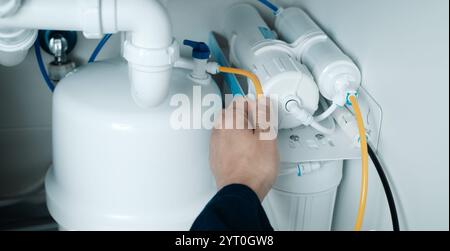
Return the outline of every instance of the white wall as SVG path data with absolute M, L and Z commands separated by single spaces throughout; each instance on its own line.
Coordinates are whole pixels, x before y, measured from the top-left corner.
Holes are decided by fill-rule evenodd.
M 282 3 L 287 5 L 296 4 L 303 7 L 356 59 L 363 71 L 365 87 L 381 105 L 384 110 L 384 122 L 380 149 L 380 153 L 391 175 L 404 215 L 403 225 L 412 230 L 449 229 L 449 124 L 448 119 L 449 109 L 449 42 L 448 38 L 449 24 L 449 2 L 445 0 L 364 0 L 341 0 L 337 1 L 323 0 L 310 0 L 300 1 L 286 0 Z M 354 184 L 353 189 L 358 190 L 358 184 Z
M 414 230 L 449 229 L 449 148 L 448 93 L 449 89 L 448 64 L 448 0 L 281 0 L 276 2 L 285 7 L 295 5 L 305 8 L 323 28 L 329 32 L 336 40 L 360 65 L 364 74 L 364 86 L 383 107 L 384 115 L 380 153 L 394 183 L 397 197 L 401 202 L 403 228 Z M 37 177 L 41 177 L 51 160 L 50 154 L 51 140 L 49 136 L 51 121 L 51 98 L 38 72 L 31 52 L 28 61 L 22 65 L 11 69 L 0 67 L 0 149 L 3 153 L 0 158 L 0 195 L 21 191 L 32 186 Z M 209 30 L 221 31 L 220 15 L 225 7 L 240 0 L 166 0 L 174 25 L 175 35 L 180 39 L 206 40 Z M 348 163 L 336 213 L 335 230 L 351 229 L 356 211 L 359 189 L 360 163 Z M 381 230 L 391 227 L 383 192 L 375 172 L 371 169 L 371 187 L 365 228 Z M 77 57 L 85 60 L 95 45 L 94 41 L 81 40 L 75 53 Z M 105 50 L 104 55 L 118 55 L 117 39 Z M 271 13 L 258 5 L 270 23 Z

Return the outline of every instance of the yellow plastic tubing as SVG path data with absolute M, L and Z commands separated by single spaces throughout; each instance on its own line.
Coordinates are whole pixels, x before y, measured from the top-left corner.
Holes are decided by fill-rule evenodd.
M 369 158 L 367 141 L 365 128 L 362 113 L 357 100 L 356 96 L 351 96 L 350 100 L 354 109 L 358 124 L 359 131 L 360 137 L 361 148 L 362 158 L 362 168 L 363 166 L 362 175 L 361 192 L 360 197 L 360 201 L 357 218 L 356 224 L 354 228 L 355 231 L 361 231 L 364 219 L 367 201 L 368 187 L 369 165 Z
M 255 88 L 257 96 L 257 98 L 264 95 L 264 92 L 261 84 L 257 76 L 251 72 L 240 69 L 227 67 L 219 67 L 219 71 L 223 73 L 229 73 L 244 76 L 250 79 L 252 82 Z
M 359 105 L 355 96 L 351 96 L 350 100 L 356 114 L 360 136 L 362 159 L 363 172 L 362 173 L 361 192 L 357 220 L 355 226 L 355 231 L 360 231 L 362 227 L 364 219 L 367 201 L 368 187 L 368 177 L 369 158 L 367 141 L 365 128 L 362 114 Z M 219 67 L 219 71 L 223 73 L 227 73 L 245 76 L 251 80 L 255 88 L 258 97 L 265 95 L 261 84 L 257 76 L 251 72 L 240 69 L 227 67 Z

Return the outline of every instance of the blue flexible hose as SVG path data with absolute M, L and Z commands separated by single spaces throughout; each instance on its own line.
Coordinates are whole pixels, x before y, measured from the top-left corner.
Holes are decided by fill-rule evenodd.
M 279 9 L 276 5 L 272 3 L 268 0 L 259 0 L 259 2 L 260 2 L 273 11 L 275 14 L 278 13 Z
M 108 41 L 111 38 L 112 34 L 106 34 L 99 43 L 93 52 L 88 62 L 88 63 L 92 63 L 95 62 L 96 59 L 102 49 Z
M 53 83 L 48 75 L 44 62 L 42 57 L 41 50 L 40 46 L 39 39 L 37 39 L 34 45 L 35 52 L 38 65 L 41 73 L 48 87 L 51 91 L 52 92 L 54 91 L 55 87 Z

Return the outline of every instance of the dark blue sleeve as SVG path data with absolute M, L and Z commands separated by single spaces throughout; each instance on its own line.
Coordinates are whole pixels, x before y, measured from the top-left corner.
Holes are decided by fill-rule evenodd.
M 274 231 L 257 195 L 253 190 L 246 186 L 236 184 L 234 185 L 230 185 L 220 190 L 208 204 L 198 217 L 192 226 L 191 231 Z

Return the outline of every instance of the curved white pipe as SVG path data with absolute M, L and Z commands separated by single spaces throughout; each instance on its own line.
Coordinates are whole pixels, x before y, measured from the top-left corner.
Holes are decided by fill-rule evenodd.
M 88 38 L 95 38 L 107 33 L 114 33 L 122 31 L 129 32 L 131 40 L 125 42 L 124 56 L 129 63 L 129 70 L 131 85 L 131 92 L 137 104 L 143 107 L 155 107 L 164 101 L 168 94 L 171 71 L 174 63 L 177 59 L 179 53 L 177 44 L 173 40 L 170 20 L 164 7 L 156 0 L 31 0 L 23 1 L 16 14 L 0 19 L 0 28 L 44 29 L 53 30 L 70 30 L 83 31 Z
M 294 114 L 297 118 L 303 125 L 310 126 L 320 132 L 327 135 L 330 135 L 334 133 L 336 129 L 336 125 L 334 120 L 332 120 L 332 128 L 327 128 L 323 126 L 318 122 L 314 119 L 314 117 L 301 107 L 301 103 L 297 100 L 293 99 L 286 103 L 286 105 L 285 109 L 290 113 Z
M 137 104 L 143 107 L 153 107 L 158 105 L 164 101 L 168 94 L 169 90 L 170 78 L 173 66 L 178 57 L 179 52 L 172 36 L 172 28 L 168 14 L 163 6 L 157 0 L 115 0 L 116 4 L 116 11 L 112 12 L 105 9 L 102 13 L 116 14 L 117 26 L 104 27 L 106 30 L 129 31 L 131 40 L 125 43 L 124 57 L 129 61 L 129 72 L 132 88 L 131 92 L 134 99 Z M 109 22 L 103 22 L 106 24 L 112 24 Z M 112 10 L 113 5 L 108 8 Z M 111 2 L 113 0 L 103 0 Z M 107 31 L 104 33 L 113 33 Z
M 117 4 L 117 30 L 124 31 L 130 31 L 132 35 L 132 43 L 136 46 L 151 49 L 160 49 L 169 47 L 173 43 L 172 29 L 168 13 L 164 7 L 156 0 L 116 0 Z
M 329 107 L 328 108 L 328 104 L 322 98 L 320 103 L 321 103 L 324 109 L 326 109 L 323 113 L 314 118 L 316 122 L 321 122 L 328 118 L 337 110 L 338 106 L 338 105 L 334 103 Z

